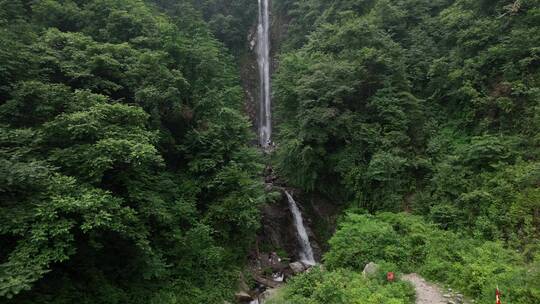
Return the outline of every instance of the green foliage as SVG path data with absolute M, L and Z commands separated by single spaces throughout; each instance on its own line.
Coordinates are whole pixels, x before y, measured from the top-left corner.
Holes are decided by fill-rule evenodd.
M 526 253 L 526 258 L 532 259 L 540 234 L 539 211 L 536 196 L 538 181 L 539 113 L 538 22 L 539 1 L 472 1 L 384 0 L 356 1 L 282 0 L 276 4 L 276 11 L 291 18 L 290 31 L 283 48 L 273 84 L 276 108 L 278 146 L 275 167 L 288 182 L 308 192 L 319 192 L 339 203 L 373 212 L 407 210 L 427 217 L 444 229 L 466 232 L 470 236 L 490 240 L 499 240 Z
M 257 2 L 248 0 L 188 0 L 184 1 L 164 0 L 152 0 L 151 2 L 165 9 L 171 16 L 178 17 L 184 17 L 186 11 L 190 11 L 206 21 L 210 30 L 214 33 L 215 37 L 221 41 L 230 49 L 236 53 L 240 52 L 245 49 L 247 42 L 245 38 L 257 17 L 258 11 Z
M 231 298 L 238 267 L 259 226 L 258 206 L 267 199 L 259 175 L 262 170 L 260 154 L 248 144 L 252 138 L 249 121 L 240 113 L 243 95 L 233 57 L 223 48 L 227 45 L 236 56 L 245 49 L 245 38 L 257 14 L 256 1 L 134 0 L 12 0 L 0 2 L 0 249 L 0 298 L 10 303 L 218 303 Z M 363 279 L 356 272 L 371 260 L 401 271 L 419 270 L 429 278 L 454 285 L 482 302 L 491 298 L 495 284 L 501 285 L 508 303 L 539 302 L 540 174 L 539 156 L 540 132 L 539 48 L 540 2 L 536 0 L 511 1 L 437 0 L 275 0 L 273 5 L 275 20 L 289 22 L 286 37 L 273 83 L 278 146 L 274 166 L 283 179 L 307 192 L 320 192 L 353 208 L 370 212 L 407 210 L 433 221 L 433 225 L 403 214 L 347 215 L 330 244 L 333 249 L 324 257 L 330 272 L 315 271 L 295 279 L 282 295 L 281 303 L 411 303 L 410 286 Z
M 319 267 L 306 274 L 296 277 L 288 283 L 283 292 L 268 302 L 271 304 L 283 304 L 287 303 L 304 304 L 324 304 L 366 303 L 373 304 L 377 303 L 392 304 L 403 304 L 414 303 L 414 289 L 409 284 L 402 282 L 388 284 L 376 279 L 366 279 L 359 273 L 341 269 L 334 271 L 322 271 Z
M 389 205 L 395 204 L 397 191 L 405 192 L 409 186 L 405 181 L 410 167 L 418 167 L 416 156 L 411 154 L 411 143 L 422 141 L 422 126 L 417 123 L 422 121 L 421 101 L 409 92 L 403 60 L 403 49 L 386 34 L 368 21 L 353 14 L 346 14 L 334 24 L 326 24 L 313 32 L 308 43 L 301 49 L 284 55 L 275 83 L 275 91 L 278 107 L 278 115 L 283 121 L 278 127 L 282 143 L 279 150 L 278 165 L 280 172 L 289 178 L 291 182 L 307 190 L 320 189 L 331 193 L 328 180 L 338 177 L 348 196 L 361 206 L 374 210 L 391 206 L 376 206 L 371 202 L 390 200 Z M 377 192 L 368 190 L 380 186 Z
M 365 216 L 350 214 L 342 224 L 339 229 L 329 242 L 332 250 L 325 255 L 325 265 L 332 269 L 339 268 L 350 268 L 357 271 L 362 271 L 365 265 L 372 261 L 384 260 L 387 254 L 399 243 L 398 236 L 393 230 L 391 226 L 383 222 L 371 220 Z
M 392 263 L 394 271 L 412 272 L 416 271 L 432 280 L 447 283 L 483 303 L 491 303 L 494 291 L 498 284 L 503 292 L 505 303 L 534 303 L 540 300 L 538 286 L 535 286 L 537 261 L 527 263 L 523 261 L 523 256 L 513 250 L 506 248 L 499 242 L 482 241 L 438 229 L 431 224 L 426 223 L 422 218 L 406 214 L 382 213 L 375 216 L 350 213 L 343 221 L 335 235 L 330 241 L 331 249 L 324 257 L 325 263 L 330 269 L 348 269 L 360 271 L 369 260 L 383 264 Z
M 137 0 L 111 0 L 77 1 L 71 0 L 21 1 L 0 1 L 0 196 L 0 297 L 9 303 L 217 303 L 232 297 L 239 264 L 259 225 L 258 205 L 266 199 L 259 174 L 262 170 L 260 155 L 248 145 L 252 137 L 247 120 L 241 113 L 242 93 L 232 60 L 197 11 L 184 11 L 177 19 L 167 17 L 145 2 Z

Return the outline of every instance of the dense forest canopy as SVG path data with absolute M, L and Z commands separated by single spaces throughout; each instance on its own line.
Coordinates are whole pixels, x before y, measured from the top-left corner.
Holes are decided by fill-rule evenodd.
M 262 176 L 272 167 L 279 181 L 308 197 L 323 197 L 342 214 L 322 261 L 325 266 L 291 279 L 271 303 L 318 304 L 414 304 L 414 290 L 407 282 L 386 283 L 385 271 L 401 273 L 419 272 L 428 279 L 457 288 L 478 303 L 493 303 L 494 288 L 501 285 L 506 304 L 540 304 L 540 0 L 272 0 L 273 85 L 275 152 L 267 156 L 255 146 L 256 136 L 244 110 L 246 97 L 240 78 L 241 64 L 252 64 L 248 38 L 256 31 L 257 0 L 0 0 L 0 303 L 113 303 L 192 304 L 232 301 L 248 255 L 259 248 L 255 237 L 261 225 L 261 205 L 272 204 L 276 196 Z M 360 273 L 368 262 L 379 263 L 383 274 L 369 280 Z M 325 235 L 332 235 L 335 227 L 326 227 Z
M 259 176 L 262 170 L 259 153 L 248 144 L 251 139 L 250 124 L 241 112 L 243 97 L 233 58 L 213 35 L 199 8 L 186 1 L 168 9 L 175 13 L 170 17 L 161 12 L 156 4 L 137 0 L 55 1 L 8 0 L 0 2 L 0 296 L 12 303 L 173 303 L 215 303 L 230 296 L 238 268 L 259 224 L 258 205 L 266 199 Z
M 480 1 L 367 0 L 363 1 L 276 0 L 276 8 L 291 19 L 287 39 L 283 42 L 274 84 L 279 148 L 276 163 L 279 173 L 291 184 L 310 192 L 321 192 L 332 198 L 339 197 L 344 205 L 355 210 L 344 222 L 330 242 L 331 249 L 325 256 L 326 266 L 361 271 L 364 264 L 374 260 L 387 262 L 404 272 L 419 271 L 430 278 L 457 286 L 483 303 L 491 303 L 493 291 L 498 283 L 507 287 L 507 303 L 535 303 L 539 301 L 540 225 L 540 89 L 540 2 L 534 0 Z M 334 295 L 335 303 L 348 303 L 355 291 L 345 287 L 352 275 L 339 272 L 309 275 L 288 288 L 284 298 L 296 303 L 331 303 L 324 299 L 324 284 L 344 286 Z M 407 224 L 356 218 L 366 211 L 370 213 L 385 211 L 416 213 L 437 226 L 419 229 L 418 218 L 411 218 Z M 399 293 L 386 296 L 389 303 L 391 298 L 407 303 L 407 296 Z M 442 230 L 432 235 L 428 229 Z
M 540 222 L 538 205 L 540 118 L 540 81 L 538 49 L 540 42 L 540 13 L 538 1 L 521 1 L 518 11 L 512 11 L 508 1 L 327 1 L 280 1 L 280 7 L 292 16 L 290 35 L 284 45 L 275 82 L 275 88 L 280 146 L 278 161 L 279 170 L 291 183 L 308 191 L 316 190 L 341 196 L 345 202 L 372 212 L 409 210 L 429 217 L 444 228 L 464 229 L 485 238 L 507 240 L 525 250 L 528 245 L 535 246 Z

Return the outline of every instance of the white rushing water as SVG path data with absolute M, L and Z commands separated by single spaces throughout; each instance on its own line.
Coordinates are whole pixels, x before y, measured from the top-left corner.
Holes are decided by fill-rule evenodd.
M 313 252 L 303 221 L 302 215 L 293 197 L 289 192 L 285 191 L 289 204 L 290 209 L 292 213 L 295 227 L 296 227 L 298 239 L 300 244 L 301 250 L 299 254 L 301 261 L 306 264 L 311 265 L 315 265 L 316 263 L 314 257 Z
M 272 276 L 273 281 L 278 282 L 283 282 L 284 280 L 284 274 L 282 273 L 273 273 Z
M 267 147 L 271 145 L 272 128 L 271 115 L 271 95 L 270 72 L 270 41 L 269 4 L 269 0 L 258 0 L 259 6 L 259 14 L 257 48 L 257 59 L 259 68 L 260 84 L 259 125 L 259 133 L 260 143 L 262 147 Z

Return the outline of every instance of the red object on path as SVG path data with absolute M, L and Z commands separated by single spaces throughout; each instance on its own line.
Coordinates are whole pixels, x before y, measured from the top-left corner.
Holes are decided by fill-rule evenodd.
M 501 300 L 500 299 L 500 292 L 498 287 L 497 286 L 496 293 L 496 304 L 502 304 Z
M 387 279 L 389 282 L 393 282 L 395 280 L 395 276 L 394 272 L 388 272 L 387 275 Z

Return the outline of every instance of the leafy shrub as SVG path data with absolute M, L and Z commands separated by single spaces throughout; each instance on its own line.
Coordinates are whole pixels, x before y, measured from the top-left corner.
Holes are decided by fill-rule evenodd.
M 288 283 L 283 292 L 269 302 L 269 304 L 284 304 L 288 303 L 301 304 L 347 304 L 351 303 L 374 304 L 405 304 L 414 303 L 414 289 L 408 283 L 402 282 L 390 283 L 382 282 L 378 279 L 366 279 L 360 273 L 342 269 L 331 271 L 324 271 L 319 268 L 316 268 L 309 272 L 294 278 Z
M 375 216 L 351 214 L 345 217 L 334 237 L 330 241 L 331 250 L 323 257 L 331 269 L 342 267 L 361 270 L 367 261 L 374 261 L 380 263 L 386 271 L 392 270 L 398 272 L 418 272 L 430 279 L 452 285 L 482 303 L 491 303 L 494 291 L 497 285 L 501 288 L 507 302 L 521 304 L 540 302 L 540 285 L 534 285 L 538 280 L 538 259 L 528 265 L 523 262 L 523 256 L 513 250 L 507 249 L 500 243 L 476 240 L 452 232 L 440 230 L 433 225 L 425 222 L 421 217 L 406 214 L 382 213 Z
M 399 243 L 398 236 L 389 224 L 383 222 L 375 219 L 371 219 L 369 215 L 365 215 L 349 214 L 336 233 L 329 242 L 332 249 L 324 257 L 325 264 L 331 269 L 340 268 L 348 268 L 361 271 L 366 264 L 372 261 L 377 261 L 384 260 L 388 253 L 392 254 L 395 250 Z

